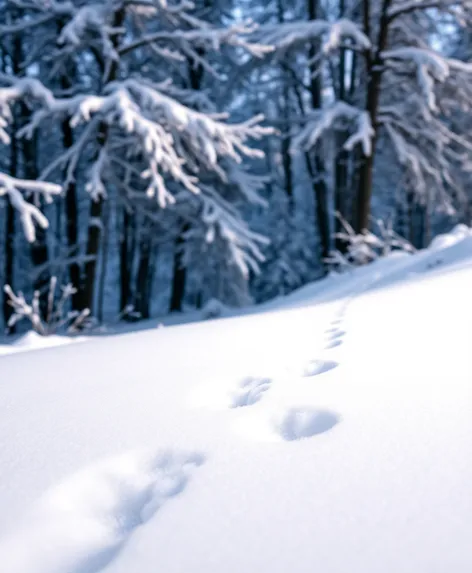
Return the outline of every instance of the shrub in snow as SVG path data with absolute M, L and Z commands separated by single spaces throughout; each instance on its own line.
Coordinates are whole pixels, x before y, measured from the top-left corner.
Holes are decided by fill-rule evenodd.
M 337 218 L 339 219 L 345 231 L 335 234 L 335 237 L 342 240 L 346 245 L 346 251 L 344 254 L 337 250 L 331 251 L 330 255 L 325 261 L 328 265 L 338 271 L 343 271 L 350 268 L 364 265 L 372 262 L 382 256 L 387 256 L 394 250 L 398 250 L 411 253 L 415 252 L 415 248 L 405 239 L 395 232 L 391 221 L 386 223 L 380 220 L 376 221 L 379 231 L 379 236 L 370 231 L 365 231 L 356 234 L 351 225 L 338 213 L 336 213 Z
M 43 336 L 55 334 L 62 330 L 69 334 L 75 334 L 82 330 L 91 326 L 90 312 L 88 308 L 80 311 L 66 311 L 65 307 L 72 295 L 76 293 L 76 289 L 70 284 L 61 287 L 62 292 L 59 298 L 56 298 L 57 277 L 51 277 L 47 302 L 47 311 L 45 316 L 42 315 L 40 307 L 40 294 L 38 290 L 34 292 L 31 302 L 29 304 L 22 292 L 15 294 L 9 285 L 4 285 L 4 290 L 9 298 L 8 304 L 13 308 L 13 313 L 8 322 L 7 327 L 11 328 L 23 319 L 29 320 L 34 331 Z

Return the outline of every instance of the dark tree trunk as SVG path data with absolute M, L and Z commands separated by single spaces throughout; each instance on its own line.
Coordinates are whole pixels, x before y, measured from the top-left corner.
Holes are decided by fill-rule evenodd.
M 127 306 L 130 302 L 131 296 L 132 255 L 131 234 L 133 232 L 132 223 L 132 217 L 126 205 L 123 209 L 122 230 L 121 228 L 120 242 L 120 313 L 124 311 Z
M 136 280 L 135 295 L 135 302 L 134 309 L 140 314 L 140 318 L 145 319 L 150 318 L 150 293 L 152 281 L 150 270 L 151 240 L 149 236 L 142 237 L 140 244 L 140 256 Z
M 348 170 L 350 153 L 343 147 L 348 137 L 348 133 L 344 131 L 340 131 L 337 135 L 336 147 L 337 151 L 335 162 L 334 177 L 335 181 L 334 188 L 334 197 L 335 211 L 339 213 L 345 219 L 347 219 Z M 343 102 L 347 101 L 348 97 L 346 82 L 346 75 L 347 71 L 346 66 L 346 48 L 341 48 L 340 55 L 338 81 L 338 99 Z M 336 236 L 335 243 L 336 249 L 343 253 L 347 250 L 347 242 Z M 344 0 L 340 0 L 339 8 L 339 18 L 345 18 L 345 4 Z M 342 232 L 342 224 L 338 217 L 334 221 L 336 234 Z
M 69 282 L 76 288 L 76 292 L 71 296 L 71 306 L 72 310 L 81 310 L 81 270 L 78 258 L 80 252 L 79 245 L 78 220 L 78 210 L 77 187 L 75 181 L 70 181 L 64 188 L 66 224 L 67 254 L 67 258 L 75 259 L 68 266 Z M 76 62 L 70 61 L 65 64 L 65 68 L 59 79 L 61 89 L 66 92 L 72 88 L 73 82 L 77 75 Z M 71 127 L 69 117 L 61 123 L 62 137 L 62 142 L 65 149 L 70 149 L 74 143 L 73 131 Z M 57 25 L 57 33 L 60 34 L 66 22 L 61 20 Z M 67 168 L 63 174 L 65 179 L 67 174 Z
M 33 289 L 41 293 L 40 300 L 40 309 L 43 317 L 46 317 L 47 311 L 47 295 L 50 278 L 50 272 L 48 268 L 49 255 L 47 241 L 47 231 L 36 225 L 36 235 L 35 240 L 30 246 L 30 254 L 32 263 L 35 269 L 35 277 L 33 281 Z M 26 179 L 36 180 L 39 175 L 37 149 L 38 151 L 37 138 L 35 136 L 30 140 L 24 140 L 22 144 L 22 152 L 24 164 L 24 175 Z M 28 117 L 29 111 L 26 106 L 20 105 L 23 122 Z
M 4 281 L 0 282 L 0 287 L 2 294 L 2 305 L 4 325 L 6 328 L 13 313 L 13 309 L 8 303 L 8 297 L 2 288 L 8 284 L 14 291 L 14 260 L 15 252 L 14 248 L 15 230 L 15 211 L 7 194 L 5 199 L 6 203 L 5 239 L 4 274 Z M 10 163 L 9 170 L 11 176 L 16 177 L 18 174 L 18 144 L 16 134 L 18 128 L 17 123 L 17 115 L 18 111 L 15 107 L 13 110 L 13 122 L 10 146 Z M 15 75 L 21 63 L 15 60 L 20 57 L 20 54 L 16 54 L 14 50 L 12 57 L 13 60 L 12 65 Z M 2 55 L 2 66 L 4 72 L 6 64 L 4 52 Z M 15 333 L 15 327 L 12 327 L 8 332 Z
M 82 309 L 93 309 L 94 303 L 95 281 L 97 258 L 100 246 L 101 230 L 101 220 L 103 203 L 103 199 L 100 198 L 91 202 L 90 211 L 89 215 L 90 219 L 88 230 L 86 253 L 86 261 L 84 265 L 84 281 L 82 287 L 80 301 L 80 305 Z
M 99 283 L 97 307 L 97 318 L 99 323 L 103 323 L 105 293 L 107 272 L 108 260 L 109 234 L 109 230 L 111 210 L 111 206 L 109 202 L 106 207 L 104 218 L 104 234 L 102 243 L 101 266 Z
M 183 301 L 185 293 L 186 279 L 186 270 L 182 263 L 182 251 L 184 244 L 184 235 L 189 229 L 189 225 L 185 224 L 182 229 L 182 231 L 176 241 L 175 249 L 174 253 L 173 274 L 171 297 L 169 310 L 173 312 L 177 311 L 181 313 L 183 305 Z
M 81 300 L 80 290 L 81 286 L 81 278 L 80 265 L 78 259 L 79 252 L 78 217 L 77 190 L 75 182 L 69 182 L 65 190 L 66 226 L 66 230 L 68 250 L 68 257 L 76 259 L 69 266 L 69 279 L 71 283 L 78 291 L 72 296 L 71 301 L 73 310 L 81 310 L 80 306 Z M 67 149 L 73 146 L 73 132 L 68 120 L 62 123 L 63 146 Z M 64 88 L 70 83 L 63 78 L 62 85 Z
M 47 310 L 47 288 L 49 281 L 49 272 L 47 269 L 47 265 L 49 258 L 46 231 L 40 227 L 36 225 L 35 234 L 35 241 L 30 244 L 30 255 L 32 263 L 35 268 L 35 277 L 33 281 L 33 289 L 41 292 L 40 303 L 40 309 L 44 317 Z M 30 139 L 23 139 L 20 144 L 17 143 L 22 159 L 22 167 L 23 176 L 27 179 L 36 180 L 39 174 L 38 163 L 38 155 L 37 136 L 36 134 Z M 16 34 L 13 39 L 12 54 L 12 69 L 15 76 L 20 75 L 24 48 L 22 34 Z M 27 122 L 31 114 L 30 109 L 23 102 L 17 105 L 18 115 L 18 120 L 15 129 L 23 127 Z
M 321 151 L 315 148 L 314 155 L 315 176 L 313 180 L 313 188 L 315 196 L 316 209 L 315 216 L 317 223 L 321 246 L 321 259 L 323 260 L 329 256 L 331 240 L 330 233 L 330 220 L 328 198 L 328 192 L 325 179 L 325 167 Z M 313 109 L 320 109 L 322 104 L 322 85 L 321 74 L 314 75 L 315 69 L 311 67 L 310 72 L 311 76 L 310 85 L 311 102 Z M 319 0 L 307 0 L 308 20 L 315 20 L 318 18 L 319 6 Z M 313 42 L 309 49 L 309 58 L 313 59 L 319 50 L 319 42 Z M 323 266 L 326 272 L 326 265 Z
M 292 157 L 290 152 L 291 146 L 290 127 L 288 127 L 282 138 L 281 150 L 283 170 L 284 174 L 285 190 L 289 200 L 289 208 L 292 210 L 294 198 L 293 170 L 292 161 Z M 288 89 L 284 89 L 284 108 L 283 112 L 287 121 L 288 126 L 288 104 L 289 98 Z
M 285 190 L 288 198 L 290 211 L 292 210 L 293 204 L 293 197 L 294 189 L 293 178 L 292 159 L 290 151 L 291 147 L 290 105 L 290 95 L 289 76 L 282 65 L 282 101 L 280 107 L 280 113 L 284 120 L 284 131 L 281 138 L 281 155 Z M 277 12 L 278 22 L 282 24 L 285 20 L 285 16 L 283 6 L 281 0 L 277 1 Z
M 370 155 L 361 154 L 361 164 L 359 172 L 359 179 L 357 197 L 357 213 L 355 229 L 358 233 L 369 228 L 374 162 L 377 137 L 377 117 L 380 98 L 383 71 L 381 54 L 387 47 L 389 27 L 388 10 L 392 0 L 383 0 L 379 25 L 379 31 L 375 56 L 371 57 L 369 52 L 366 59 L 367 75 L 367 86 L 366 109 L 375 132 L 372 142 L 372 150 Z M 370 22 L 370 0 L 363 0 L 364 33 L 371 39 Z
M 3 320 L 6 328 L 13 313 L 13 309 L 8 303 L 8 297 L 3 290 L 3 286 L 8 285 L 14 289 L 14 261 L 15 215 L 15 211 L 7 195 L 6 201 L 7 205 L 6 214 L 5 237 L 4 283 L 0 287 L 2 288 L 3 306 Z M 15 122 L 14 120 L 10 146 L 10 175 L 14 177 L 17 176 L 18 168 L 18 151 Z M 9 332 L 13 333 L 16 327 L 12 327 Z
M 173 274 L 171 289 L 171 293 L 169 311 L 182 311 L 183 300 L 185 293 L 185 287 L 187 280 L 187 270 L 183 264 L 181 253 L 184 243 L 184 235 L 190 230 L 190 226 L 187 222 L 182 228 L 182 231 L 176 240 L 174 253 Z M 190 88 L 196 91 L 200 90 L 203 81 L 204 69 L 201 65 L 196 64 L 190 60 L 187 62 L 188 76 L 188 84 Z M 203 57 L 205 52 L 202 48 L 197 48 L 196 51 L 199 57 Z M 211 4 L 208 0 L 204 0 L 204 8 L 208 8 Z
M 103 208 L 103 198 L 99 197 L 91 201 L 89 216 L 89 221 L 86 251 L 86 262 L 84 266 L 84 271 L 82 287 L 80 297 L 80 305 L 82 309 L 89 308 L 93 315 L 95 292 L 95 287 L 97 268 L 97 262 L 100 245 L 101 235 L 101 224 Z M 122 28 L 126 13 L 126 8 L 122 7 L 114 13 L 112 28 Z M 113 61 L 110 65 L 107 76 L 104 80 L 103 85 L 105 86 L 117 78 L 119 61 Z M 106 143 L 108 135 L 108 130 L 106 124 L 102 124 L 99 129 L 98 144 L 99 148 L 103 147 Z M 117 48 L 120 36 L 116 34 L 113 38 L 114 47 Z
M 413 191 L 409 191 L 407 195 L 408 225 L 408 232 L 406 236 L 411 244 L 417 249 L 422 249 L 428 241 L 429 230 L 428 219 L 428 206 L 417 202 Z

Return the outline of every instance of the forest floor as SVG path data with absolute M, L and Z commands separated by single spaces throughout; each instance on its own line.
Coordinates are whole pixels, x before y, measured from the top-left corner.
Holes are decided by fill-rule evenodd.
M 472 520 L 472 234 L 461 227 L 415 255 L 395 255 L 340 277 L 333 277 L 240 316 L 83 340 L 79 343 L 38 349 L 34 335 L 1 348 L 0 371 L 0 569 L 6 573 L 310 573 L 446 573 L 472 570 L 470 527 Z

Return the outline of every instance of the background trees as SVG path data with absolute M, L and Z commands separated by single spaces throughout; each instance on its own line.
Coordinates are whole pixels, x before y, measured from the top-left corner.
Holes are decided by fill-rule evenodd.
M 158 0 L 110 0 L 99 3 L 83 1 L 3 0 L 0 29 L 1 76 L 0 107 L 2 137 L 0 191 L 0 282 L 28 296 L 39 290 L 38 305 L 46 314 L 50 277 L 76 287 L 71 297 L 72 311 L 90 310 L 100 321 L 117 315 L 136 318 L 200 307 L 213 297 L 235 306 L 285 293 L 325 274 L 333 249 L 345 253 L 349 248 L 341 221 L 348 223 L 357 234 L 369 230 L 372 216 L 390 219 L 393 228 L 419 248 L 447 224 L 470 219 L 470 112 L 472 100 L 470 53 L 470 7 L 466 1 L 341 0 L 337 3 L 308 0 L 289 1 L 201 0 L 195 3 Z M 12 310 L 4 293 L 2 322 L 7 323 Z

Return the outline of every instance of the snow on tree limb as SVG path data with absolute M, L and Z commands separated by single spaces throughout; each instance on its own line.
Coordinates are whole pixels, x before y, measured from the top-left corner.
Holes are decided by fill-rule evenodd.
M 49 53 L 33 58 L 32 63 L 46 62 L 46 68 L 65 76 L 77 72 L 76 68 L 93 61 L 94 69 L 90 75 L 87 69 L 83 77 L 92 79 L 89 83 L 75 85 L 73 95 L 63 89 L 54 93 L 37 80 L 11 78 L 4 81 L 9 87 L 0 88 L 0 135 L 6 142 L 9 104 L 22 98 L 31 110 L 27 125 L 18 132 L 19 137 L 32 137 L 40 127 L 69 124 L 73 131 L 70 144 L 42 170 L 41 180 L 57 175 L 69 185 L 81 171 L 83 162 L 89 162 L 85 188 L 93 201 L 105 197 L 108 189 L 116 189 L 127 204 L 145 206 L 146 214 L 159 215 L 159 209 L 175 203 L 178 218 L 183 210 L 187 217 L 187 205 L 180 202 L 182 195 L 192 202 L 191 215 L 201 225 L 200 214 L 212 204 L 220 219 L 215 227 L 228 245 L 233 259 L 244 274 L 255 268 L 260 257 L 261 237 L 247 229 L 232 204 L 238 199 L 264 204 L 258 193 L 259 182 L 244 170 L 243 159 L 263 157 L 262 151 L 252 147 L 252 142 L 275 131 L 261 125 L 262 115 L 241 123 L 228 123 L 226 115 L 211 114 L 211 107 L 203 108 L 190 99 L 190 90 L 185 94 L 164 85 L 133 74 L 134 59 L 141 61 L 150 57 L 157 61 L 156 69 L 148 74 L 157 82 L 161 77 L 162 58 L 178 61 L 217 75 L 219 68 L 207 54 L 227 46 L 255 57 L 261 57 L 273 48 L 253 38 L 257 25 L 246 20 L 224 29 L 198 19 L 191 11 L 196 7 L 192 3 L 161 0 L 114 0 L 103 2 L 25 0 L 24 10 L 6 33 L 17 33 L 24 22 L 34 22 L 45 37 Z M 25 201 L 21 206 L 27 220 L 30 241 L 34 231 L 32 222 L 46 226 L 44 217 Z M 21 195 L 14 195 L 19 206 Z M 213 186 L 215 198 L 208 192 Z M 203 89 L 196 97 L 204 98 Z
M 14 178 L 4 173 L 0 173 L 0 196 L 8 195 L 12 205 L 19 213 L 21 222 L 28 242 L 34 242 L 36 235 L 34 225 L 38 225 L 42 228 L 48 228 L 48 221 L 42 213 L 39 208 L 25 200 L 24 194 L 41 195 L 48 203 L 52 201 L 52 196 L 62 193 L 62 187 L 52 183 Z M 36 80 L 24 78 L 17 80 L 11 80 L 11 86 L 0 88 L 0 137 L 6 145 L 11 141 L 6 129 L 12 118 L 11 106 L 21 99 L 33 99 L 38 98 L 43 101 L 51 100 L 49 92 Z
M 250 19 L 244 22 L 235 24 L 227 28 L 218 29 L 200 24 L 198 28 L 190 30 L 183 30 L 161 31 L 150 33 L 124 45 L 119 50 L 119 54 L 122 56 L 140 47 L 165 41 L 174 44 L 185 53 L 199 60 L 197 52 L 192 47 L 197 47 L 201 49 L 216 51 L 220 49 L 222 45 L 226 45 L 243 48 L 247 52 L 254 56 L 259 58 L 273 51 L 273 46 L 258 42 L 251 42 L 245 39 L 245 36 L 251 36 L 258 28 Z
M 250 271 L 259 273 L 259 263 L 264 261 L 264 257 L 260 249 L 260 245 L 266 245 L 268 241 L 264 236 L 251 230 L 248 226 L 238 215 L 237 211 L 221 197 L 210 188 L 202 186 L 202 199 L 203 203 L 202 220 L 208 228 L 206 237 L 209 243 L 213 240 L 215 227 L 217 228 L 220 236 L 227 243 L 232 261 L 239 269 L 244 277 L 248 277 Z
M 411 63 L 417 68 L 417 80 L 421 91 L 429 109 L 432 111 L 437 111 L 435 88 L 435 81 L 439 83 L 444 83 L 450 76 L 452 71 L 468 74 L 472 74 L 472 65 L 458 60 L 442 56 L 434 50 L 412 46 L 407 46 L 394 49 L 382 52 L 382 58 L 387 62 L 402 62 Z
M 92 121 L 97 117 L 113 128 L 119 127 L 125 136 L 131 136 L 147 159 L 147 167 L 142 174 L 149 182 L 147 193 L 149 197 L 156 197 L 161 208 L 175 201 L 166 184 L 165 177 L 169 176 L 193 193 L 199 194 L 197 174 L 200 165 L 218 174 L 221 179 L 225 180 L 225 174 L 218 163 L 224 156 L 240 164 L 243 156 L 256 158 L 262 156 L 262 152 L 247 145 L 250 139 L 258 139 L 273 132 L 272 128 L 264 127 L 259 124 L 264 119 L 261 115 L 239 124 L 229 124 L 222 121 L 224 116 L 213 117 L 190 109 L 146 83 L 135 78 L 109 84 L 104 96 L 89 95 L 55 100 L 52 95 L 38 90 L 45 107 L 33 114 L 30 124 L 24 128 L 23 134 L 31 135 L 38 126 L 49 117 L 67 115 L 72 116 L 70 122 L 72 127 Z M 100 177 L 107 158 L 103 155 L 99 164 L 94 164 L 87 189 L 94 198 L 103 195 L 104 189 Z M 188 170 L 190 164 L 195 167 Z
M 400 16 L 417 11 L 424 11 L 430 9 L 435 9 L 446 10 L 459 4 L 458 0 L 402 0 L 404 1 L 394 2 L 387 12 L 388 16 L 391 21 Z
M 80 46 L 86 34 L 95 34 L 99 37 L 102 50 L 106 59 L 118 60 L 119 56 L 114 47 L 111 37 L 116 32 L 108 23 L 111 14 L 110 5 L 106 3 L 94 3 L 79 8 L 74 14 L 67 24 L 63 28 L 57 40 L 57 45 L 60 46 L 68 45 L 74 47 Z
M 313 112 L 308 118 L 307 124 L 294 139 L 293 143 L 294 147 L 299 147 L 307 150 L 315 146 L 326 131 L 334 130 L 342 123 L 353 123 L 355 128 L 353 132 L 344 144 L 345 149 L 352 150 L 356 144 L 361 144 L 365 155 L 370 155 L 372 148 L 372 139 L 374 135 L 374 131 L 368 113 L 363 110 L 354 107 L 344 102 L 337 102 L 331 107 Z
M 46 218 L 38 208 L 24 199 L 23 193 L 31 193 L 38 194 L 44 197 L 47 202 L 51 202 L 53 195 L 60 194 L 62 190 L 61 186 L 51 183 L 18 179 L 12 177 L 4 173 L 0 173 L 0 196 L 7 194 L 13 207 L 18 211 L 26 237 L 29 242 L 34 242 L 35 238 L 35 223 L 44 229 L 48 227 L 48 222 Z
M 291 22 L 275 25 L 261 26 L 254 34 L 255 38 L 264 44 L 272 45 L 278 53 L 282 54 L 293 47 L 305 44 L 318 39 L 322 40 L 321 52 L 325 55 L 341 47 L 343 39 L 349 39 L 352 43 L 351 48 L 365 50 L 371 48 L 371 42 L 356 23 L 346 19 L 341 19 L 333 22 L 322 20 L 315 20 L 300 22 Z
M 413 63 L 417 69 L 417 80 L 429 110 L 436 111 L 436 97 L 434 91 L 434 81 L 444 82 L 449 75 L 449 67 L 447 59 L 441 56 L 435 51 L 427 49 L 411 46 L 407 47 L 402 47 L 382 52 L 382 57 L 384 60 L 399 61 Z

